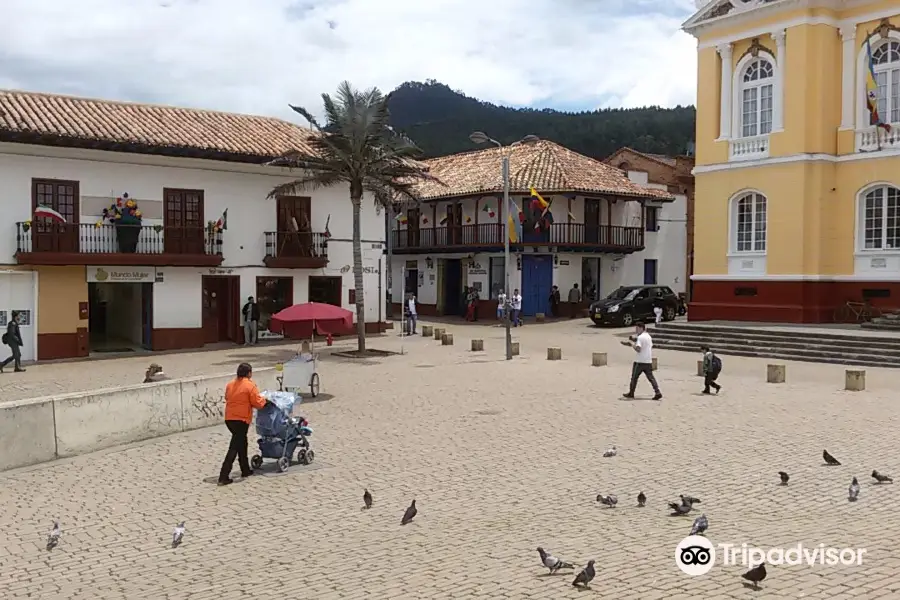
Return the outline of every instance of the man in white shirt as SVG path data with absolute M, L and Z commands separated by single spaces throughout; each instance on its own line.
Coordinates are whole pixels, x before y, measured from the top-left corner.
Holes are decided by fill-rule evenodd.
M 633 366 L 632 374 L 628 393 L 622 395 L 624 398 L 633 399 L 637 383 L 640 375 L 644 373 L 653 388 L 655 394 L 653 400 L 662 400 L 662 395 L 652 370 L 652 341 L 651 336 L 647 333 L 643 322 L 635 322 L 635 332 L 637 335 L 633 342 L 629 341 L 623 343 L 631 346 L 636 353 L 636 357 Z
M 511 306 L 513 325 L 517 327 L 521 325 L 521 321 L 520 316 L 522 308 L 522 297 L 519 292 L 519 289 L 515 289 L 512 296 L 511 301 Z
M 500 291 L 497 298 L 498 302 L 497 307 L 497 319 L 501 321 L 503 320 L 506 308 L 506 295 L 504 291 Z
M 407 335 L 414 335 L 416 332 L 417 315 L 416 304 L 416 300 L 414 294 L 408 292 L 406 303 L 406 322 L 407 326 L 406 329 Z

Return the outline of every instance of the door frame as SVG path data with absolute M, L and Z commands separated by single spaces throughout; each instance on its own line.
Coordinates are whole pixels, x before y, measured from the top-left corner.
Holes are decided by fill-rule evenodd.
M 225 338 L 223 341 L 221 330 L 215 342 L 204 342 L 204 344 L 231 341 L 237 344 L 242 343 L 242 337 L 243 329 L 240 325 L 240 275 L 201 275 L 201 330 L 204 331 L 203 337 L 205 338 L 203 299 L 207 280 L 214 280 L 223 283 L 221 291 L 217 288 L 216 292 L 225 292 L 226 300 L 219 306 L 225 306 L 226 312 L 225 320 L 226 324 Z
M 49 207 L 66 216 L 63 211 L 59 211 L 58 198 L 58 186 L 65 185 L 73 187 L 72 214 L 72 220 L 62 224 L 51 221 L 33 220 L 31 231 L 31 252 L 48 251 L 60 253 L 80 253 L 80 185 L 80 181 L 45 178 L 31 178 L 31 184 L 32 216 L 38 205 L 38 185 L 53 185 L 53 198 L 57 201 L 57 205 Z M 50 240 L 51 250 L 36 250 L 42 244 L 34 242 L 42 239 Z M 41 227 L 50 229 L 50 231 L 41 231 Z

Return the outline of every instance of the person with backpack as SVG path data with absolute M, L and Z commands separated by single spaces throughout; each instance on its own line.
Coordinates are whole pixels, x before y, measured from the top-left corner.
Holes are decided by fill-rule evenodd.
M 22 339 L 19 324 L 21 314 L 17 311 L 12 311 L 11 318 L 8 323 L 6 332 L 2 336 L 2 343 L 10 347 L 11 353 L 10 357 L 0 363 L 0 374 L 4 369 L 10 362 L 14 362 L 14 372 L 23 372 L 26 370 L 21 367 L 21 348 L 24 344 Z
M 703 394 L 711 394 L 711 387 L 715 389 L 716 395 L 721 390 L 721 386 L 716 381 L 722 369 L 722 360 L 706 345 L 700 347 L 703 354 L 702 370 L 704 377 L 704 387 Z

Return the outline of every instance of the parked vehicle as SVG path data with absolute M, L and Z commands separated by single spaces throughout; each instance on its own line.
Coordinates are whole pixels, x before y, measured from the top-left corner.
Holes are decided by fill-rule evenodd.
M 668 286 L 649 285 L 620 287 L 608 296 L 591 304 L 589 312 L 589 316 L 596 325 L 606 325 L 631 326 L 635 321 L 642 320 L 648 322 L 655 320 L 654 307 L 654 300 L 659 299 L 663 305 L 663 320 L 670 321 L 674 319 L 678 311 L 679 301 L 678 297 Z
M 677 312 L 678 316 L 684 316 L 687 314 L 687 310 L 686 293 L 678 293 L 678 307 Z

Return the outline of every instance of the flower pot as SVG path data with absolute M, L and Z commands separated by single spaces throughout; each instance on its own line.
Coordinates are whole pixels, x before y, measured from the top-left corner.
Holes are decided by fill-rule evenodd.
M 118 246 L 121 253 L 135 253 L 140 235 L 141 227 L 132 225 L 117 225 L 116 230 Z

